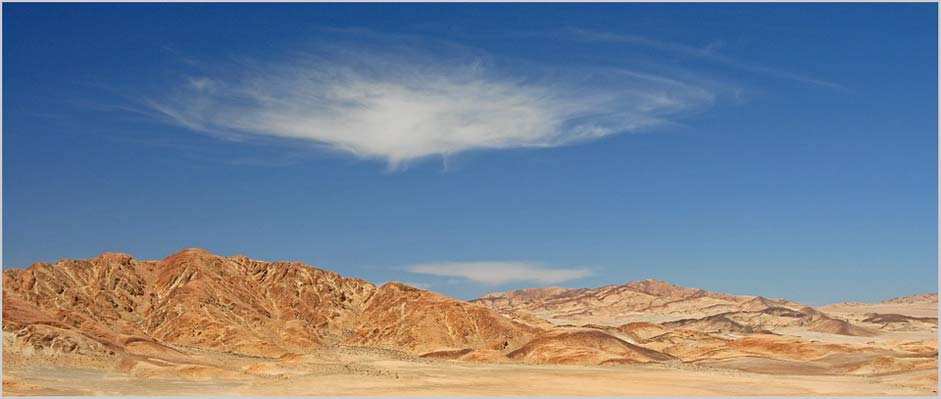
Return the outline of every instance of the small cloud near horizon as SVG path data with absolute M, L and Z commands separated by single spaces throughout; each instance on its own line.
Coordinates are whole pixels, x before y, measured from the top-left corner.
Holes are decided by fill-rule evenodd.
M 593 275 L 592 270 L 585 268 L 547 268 L 534 263 L 515 261 L 483 261 L 479 262 L 436 262 L 416 264 L 408 266 L 406 270 L 412 273 L 445 277 L 456 277 L 478 283 L 493 286 L 511 283 L 530 282 L 545 284 L 555 284 L 571 280 L 575 280 Z

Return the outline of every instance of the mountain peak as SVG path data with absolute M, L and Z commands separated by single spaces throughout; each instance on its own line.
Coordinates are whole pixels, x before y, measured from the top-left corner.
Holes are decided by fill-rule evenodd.
M 126 253 L 114 252 L 104 252 L 95 257 L 96 259 L 112 261 L 126 261 L 134 259 L 132 256 Z
M 412 291 L 423 291 L 420 289 L 398 281 L 390 281 L 381 285 L 378 289 L 394 289 L 399 291 L 403 291 L 407 292 Z
M 703 291 L 698 289 L 678 286 L 668 282 L 655 279 L 650 278 L 633 282 L 624 285 L 632 290 L 659 297 L 684 297 Z
M 157 261 L 138 261 L 126 254 L 108 253 L 84 260 L 63 260 L 46 267 L 6 270 L 3 274 L 4 303 L 19 304 L 22 312 L 4 312 L 4 331 L 46 321 L 63 319 L 56 336 L 81 336 L 90 346 L 101 345 L 124 353 L 128 335 L 154 342 L 257 356 L 277 356 L 289 352 L 300 352 L 354 340 L 358 343 L 410 351 L 424 351 L 442 347 L 496 348 L 505 342 L 518 346 L 530 337 L 530 333 L 492 310 L 397 282 L 388 282 L 379 289 L 365 280 L 351 278 L 296 262 L 266 262 L 241 256 L 223 257 L 198 248 L 186 248 Z M 42 331 L 26 339 L 45 339 Z
M 924 293 L 926 294 L 921 294 L 909 296 L 892 298 L 881 302 L 887 304 L 902 304 L 925 303 L 938 303 L 938 293 Z
M 197 258 L 201 259 L 217 257 L 218 256 L 204 249 L 194 247 L 190 248 L 186 248 L 176 252 L 164 258 L 164 260 L 175 259 L 192 259 Z

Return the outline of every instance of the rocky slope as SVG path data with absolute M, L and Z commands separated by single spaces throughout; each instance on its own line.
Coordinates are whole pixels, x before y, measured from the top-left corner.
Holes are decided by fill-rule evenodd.
M 810 307 L 804 307 L 798 310 L 780 307 L 769 307 L 754 311 L 741 311 L 729 312 L 700 318 L 677 320 L 661 324 L 670 328 L 681 328 L 709 332 L 737 334 L 768 333 L 784 327 L 803 327 L 809 331 L 843 335 L 868 337 L 875 336 L 878 332 L 853 324 L 848 321 L 829 316 Z
M 778 309 L 782 312 L 799 311 L 808 307 L 785 299 L 771 299 L 755 296 L 738 296 L 679 286 L 653 279 L 649 279 L 621 285 L 616 285 L 587 289 L 566 289 L 562 288 L 530 289 L 488 294 L 471 302 L 483 304 L 511 317 L 521 313 L 541 318 L 556 324 L 603 324 L 615 326 L 632 322 L 687 322 L 691 320 L 702 320 L 700 324 L 723 323 L 729 328 L 736 329 L 735 322 L 725 321 L 732 315 L 743 313 L 768 312 L 772 309 Z M 762 329 L 758 324 L 751 328 Z
M 590 289 L 541 288 L 491 294 L 469 303 L 395 282 L 380 286 L 295 262 L 265 262 L 241 256 L 225 257 L 189 248 L 157 261 L 141 261 L 124 254 L 108 253 L 87 260 L 62 260 L 54 265 L 42 263 L 3 272 L 3 338 L 4 366 L 27 367 L 45 362 L 67 366 L 110 368 L 145 377 L 183 375 L 187 378 L 237 378 L 242 375 L 294 375 L 302 358 L 306 368 L 352 352 L 367 358 L 418 361 L 455 360 L 492 363 L 619 365 L 642 363 L 680 363 L 775 373 L 828 372 L 824 364 L 840 373 L 882 373 L 924 370 L 937 365 L 937 317 L 904 314 L 905 309 L 938 308 L 928 295 L 876 305 L 899 313 L 831 313 L 785 300 L 723 294 L 650 280 Z
M 3 330 L 40 350 L 82 351 L 91 354 L 117 354 L 141 351 L 172 353 L 170 346 L 202 349 L 259 356 L 278 356 L 290 352 L 304 352 L 326 346 L 345 343 L 395 348 L 416 352 L 444 347 L 493 348 L 515 348 L 530 339 L 533 329 L 515 324 L 490 309 L 399 284 L 388 284 L 379 288 L 370 283 L 298 263 L 257 261 L 242 257 L 220 257 L 198 249 L 186 249 L 158 261 L 138 261 L 127 255 L 107 253 L 87 260 L 63 260 L 54 265 L 37 263 L 26 269 L 7 270 L 3 274 Z
M 548 364 L 610 364 L 643 363 L 671 360 L 673 357 L 651 349 L 646 348 L 627 342 L 612 335 L 593 329 L 563 329 L 546 333 L 531 341 L 522 347 L 508 354 L 509 358 L 523 361 L 527 363 Z
M 667 358 L 689 364 L 775 374 L 879 374 L 929 370 L 937 365 L 937 318 L 897 314 L 828 312 L 783 299 L 770 299 L 758 296 L 731 295 L 677 286 L 661 281 L 649 279 L 617 286 L 607 286 L 589 289 L 539 288 L 489 294 L 473 301 L 488 306 L 509 317 L 533 325 L 555 325 L 549 331 L 509 356 L 527 362 L 585 363 L 598 364 L 662 361 Z M 874 305 L 904 313 L 929 311 L 937 312 L 936 298 L 929 294 L 891 300 Z M 594 336 L 592 345 L 584 343 L 592 336 L 586 330 L 604 333 L 607 337 Z M 631 350 L 637 347 L 657 354 L 651 357 Z M 851 310 L 870 309 L 851 304 Z M 579 333 L 562 333 L 566 329 Z
M 418 353 L 424 353 L 440 351 L 485 349 L 512 350 L 524 344 L 541 331 L 512 321 L 481 305 L 456 300 L 442 295 L 408 286 L 401 283 L 387 283 L 376 291 L 359 317 L 360 323 L 348 342 L 364 346 L 396 348 Z
M 886 304 L 923 304 L 921 303 L 938 304 L 938 293 L 926 293 L 917 295 L 893 298 L 880 302 Z
M 938 329 L 938 293 L 928 293 L 917 295 L 894 298 L 875 303 L 844 302 L 823 306 L 818 309 L 829 314 L 835 315 L 871 330 L 902 332 L 921 332 L 925 331 L 937 333 Z

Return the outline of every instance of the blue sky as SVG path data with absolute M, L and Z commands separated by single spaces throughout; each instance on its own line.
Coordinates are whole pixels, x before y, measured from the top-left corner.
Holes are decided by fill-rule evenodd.
M 811 304 L 848 300 L 868 301 L 937 290 L 937 10 L 934 4 L 590 5 L 119 5 L 5 4 L 3 16 L 3 267 L 17 267 L 114 251 L 154 260 L 188 246 L 268 260 L 295 260 L 375 282 L 402 280 L 466 300 L 491 291 L 546 285 L 589 287 L 653 278 L 716 291 L 789 298 Z

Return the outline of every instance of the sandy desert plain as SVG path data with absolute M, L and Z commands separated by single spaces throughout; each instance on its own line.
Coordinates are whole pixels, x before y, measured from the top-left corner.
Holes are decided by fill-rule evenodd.
M 242 256 L 224 257 L 189 248 L 157 261 L 139 261 L 125 254 L 107 253 L 87 260 L 68 260 L 3 271 L 3 395 L 937 395 L 938 382 L 937 294 L 923 294 L 872 303 L 840 303 L 815 308 L 784 299 L 722 294 L 651 280 L 587 289 L 539 288 L 492 294 L 467 302 L 394 282 L 380 286 L 299 263 L 256 261 Z

